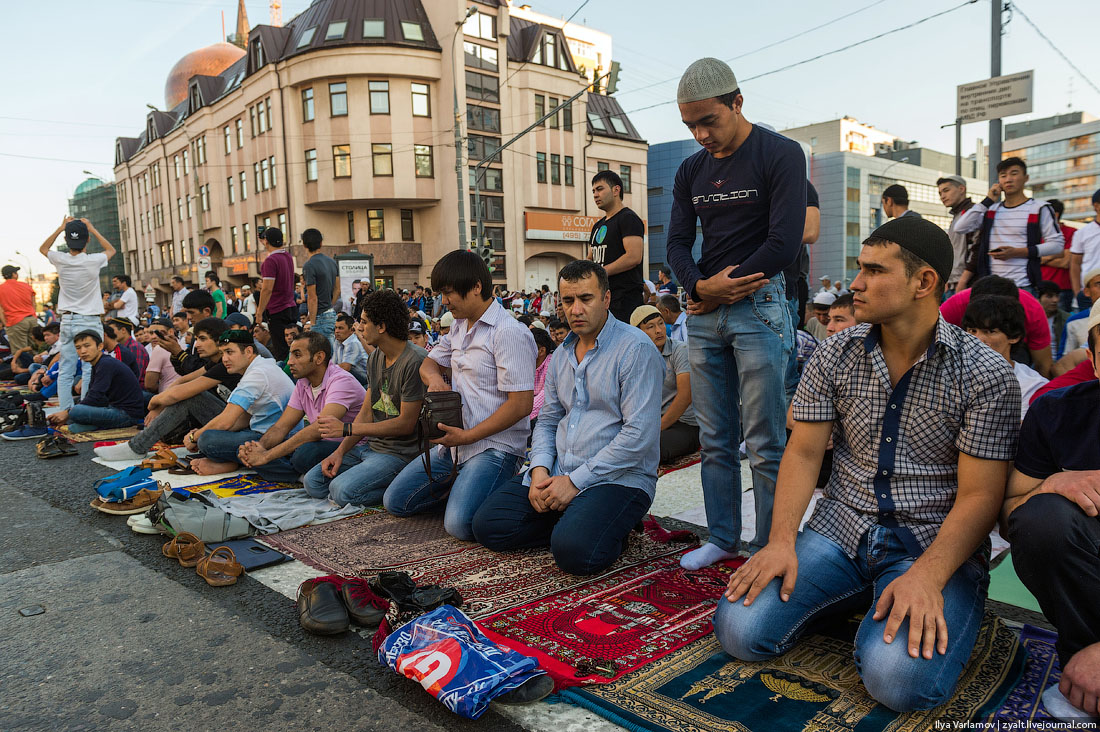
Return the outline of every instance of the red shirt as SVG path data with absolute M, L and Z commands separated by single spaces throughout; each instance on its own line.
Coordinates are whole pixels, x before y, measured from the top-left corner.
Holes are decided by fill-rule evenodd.
M 1042 306 L 1034 296 L 1027 292 L 1019 290 L 1019 299 L 1025 313 L 1025 332 L 1024 343 L 1030 351 L 1040 350 L 1051 345 L 1051 337 L 1050 326 Z M 971 289 L 967 289 L 958 293 L 947 300 L 941 306 L 940 311 L 946 321 L 957 326 L 961 327 L 965 311 L 970 301 L 971 295 Z
M 1057 283 L 1062 290 L 1070 290 L 1072 286 L 1070 280 L 1069 269 L 1044 266 L 1040 268 L 1042 279 Z M 1061 225 L 1061 230 L 1065 239 L 1065 249 L 1069 249 L 1076 229 L 1065 225 Z
M 1042 395 L 1053 390 L 1097 379 L 1091 360 L 1087 359 L 1071 370 L 1053 379 L 1036 391 L 1032 396 L 1028 404 L 1032 403 Z
M 14 325 L 28 317 L 35 316 L 34 301 L 34 292 L 29 284 L 15 279 L 7 279 L 0 282 L 0 306 L 3 310 L 7 325 Z

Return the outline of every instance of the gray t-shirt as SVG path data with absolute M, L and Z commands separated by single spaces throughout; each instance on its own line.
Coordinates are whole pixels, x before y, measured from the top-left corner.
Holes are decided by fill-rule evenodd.
M 400 416 L 401 402 L 415 402 L 423 399 L 427 390 L 419 375 L 419 369 L 428 352 L 409 341 L 392 366 L 386 368 L 385 355 L 380 347 L 369 356 L 368 367 L 372 416 L 376 423 Z M 372 451 L 401 457 L 412 460 L 419 452 L 415 428 L 410 435 L 404 436 L 369 438 L 368 445 Z
M 317 253 L 309 258 L 305 263 L 302 270 L 303 279 L 305 286 L 315 285 L 318 304 L 317 309 L 318 315 L 332 308 L 332 296 L 335 283 L 339 273 L 338 266 L 334 259 L 321 253 Z
M 677 395 L 677 375 L 682 374 L 690 374 L 691 370 L 689 359 L 688 343 L 667 339 L 662 354 L 665 370 L 662 386 L 662 401 L 661 412 L 664 413 Z M 678 421 L 694 426 L 698 426 L 694 413 L 693 408 L 690 404 L 681 416 Z

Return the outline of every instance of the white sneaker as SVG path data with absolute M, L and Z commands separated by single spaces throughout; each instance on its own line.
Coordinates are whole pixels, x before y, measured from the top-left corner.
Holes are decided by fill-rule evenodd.
M 154 524 L 143 514 L 135 514 L 128 519 L 127 523 L 134 533 L 154 535 L 161 534 L 162 532 L 159 527 Z

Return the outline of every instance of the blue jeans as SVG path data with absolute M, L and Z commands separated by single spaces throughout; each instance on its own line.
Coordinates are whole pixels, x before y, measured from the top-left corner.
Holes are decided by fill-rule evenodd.
M 373 452 L 366 443 L 355 447 L 344 455 L 336 477 L 329 478 L 323 474 L 320 463 L 313 468 L 304 476 L 303 483 L 308 494 L 315 498 L 329 497 L 334 502 L 341 505 L 375 506 L 382 503 L 384 493 L 393 480 L 409 462 L 405 458 L 385 453 Z
M 77 404 L 70 408 L 69 413 L 70 432 L 81 432 L 99 429 L 108 429 L 125 427 L 140 424 L 142 420 L 133 418 L 122 410 L 112 407 L 100 407 Z
M 60 329 L 60 355 L 57 388 L 60 409 L 64 410 L 72 407 L 74 403 L 72 393 L 75 380 L 75 372 L 78 359 L 72 337 L 83 331 L 91 330 L 99 334 L 102 339 L 103 327 L 99 316 L 66 314 L 62 318 Z M 82 382 L 82 396 L 86 395 L 91 379 L 92 368 L 84 363 Z
M 867 611 L 856 633 L 854 659 L 867 691 L 879 702 L 899 712 L 936 707 L 949 699 L 973 649 L 982 619 L 988 583 L 987 569 L 975 559 L 966 560 L 943 588 L 944 610 L 949 639 L 946 655 L 935 652 L 932 660 L 908 656 L 909 619 L 903 621 L 892 643 L 884 643 L 883 635 L 888 618 L 873 620 L 874 608 L 886 587 L 911 567 L 914 561 L 892 530 L 877 524 L 866 533 L 856 558 L 852 560 L 836 542 L 808 528 L 799 534 L 795 547 L 799 562 L 797 582 L 788 602 L 779 598 L 780 579 L 773 580 L 749 607 L 721 598 L 714 620 L 715 634 L 726 652 L 743 661 L 762 661 L 788 652 L 816 620 L 835 613 Z
M 217 462 L 228 462 L 239 463 L 238 450 L 244 443 L 261 439 L 262 433 L 252 430 L 231 431 L 227 430 L 206 430 L 199 435 L 198 446 L 199 450 L 205 457 Z
M 474 516 L 473 529 L 476 540 L 487 548 L 496 551 L 550 546 L 555 562 L 563 571 L 576 575 L 589 575 L 599 573 L 614 563 L 625 550 L 630 531 L 643 519 L 652 502 L 648 494 L 637 488 L 608 484 L 595 485 L 578 494 L 563 511 L 537 512 L 528 500 L 529 488 L 523 484 L 523 478 L 518 476 L 488 497 Z
M 741 543 L 741 489 L 739 447 L 742 428 L 752 470 L 757 533 L 752 545 L 764 546 L 769 536 L 777 472 L 785 445 L 785 375 L 795 338 L 782 274 L 778 274 L 766 286 L 737 303 L 720 306 L 707 314 L 688 316 L 689 347 L 693 404 L 699 426 L 702 461 L 701 478 L 710 542 L 727 551 L 738 551 Z
M 330 309 L 323 313 L 318 313 L 315 321 L 311 326 L 311 330 L 323 334 L 329 341 L 331 346 L 335 351 L 336 343 L 334 334 L 334 330 L 337 314 L 334 309 Z
M 800 376 L 798 366 L 798 355 L 796 345 L 793 341 L 784 375 L 785 403 L 788 407 L 797 388 Z M 797 298 L 787 300 L 788 309 L 793 331 L 797 322 L 799 322 L 799 302 Z
M 338 441 L 319 440 L 302 444 L 289 455 L 278 458 L 266 464 L 253 468 L 260 477 L 267 481 L 293 483 L 297 482 L 306 474 L 332 453 L 339 445 Z
M 452 482 L 448 480 L 452 466 L 450 451 L 446 449 L 441 456 L 434 446 L 431 456 L 432 479 L 426 475 L 421 459 L 413 459 L 392 481 L 384 494 L 383 503 L 387 511 L 396 516 L 407 517 L 446 505 L 444 527 L 449 534 L 463 541 L 474 541 L 472 525 L 474 515 L 489 495 L 514 477 L 521 458 L 497 449 L 485 450 L 459 465 L 457 477 Z

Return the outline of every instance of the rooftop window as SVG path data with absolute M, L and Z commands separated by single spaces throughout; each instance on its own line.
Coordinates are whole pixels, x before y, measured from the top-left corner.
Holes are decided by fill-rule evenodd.
M 617 116 L 611 116 L 609 119 L 614 130 L 620 134 L 629 134 L 626 126 L 621 118 Z
M 313 26 L 305 30 L 298 42 L 296 48 L 299 49 L 303 48 L 311 43 L 317 30 L 317 26 Z
M 365 19 L 363 22 L 363 30 L 362 34 L 364 39 L 375 38 L 384 38 L 385 32 L 385 23 L 384 19 Z
M 423 28 L 419 23 L 404 21 L 401 22 L 402 33 L 405 40 L 414 41 L 424 41 Z
M 346 35 L 347 23 L 346 19 L 339 21 L 334 21 L 329 24 L 326 31 L 325 40 L 327 41 L 343 39 Z
M 607 128 L 602 118 L 597 114 L 593 112 L 588 112 L 588 120 L 592 127 L 597 130 L 606 131 Z

